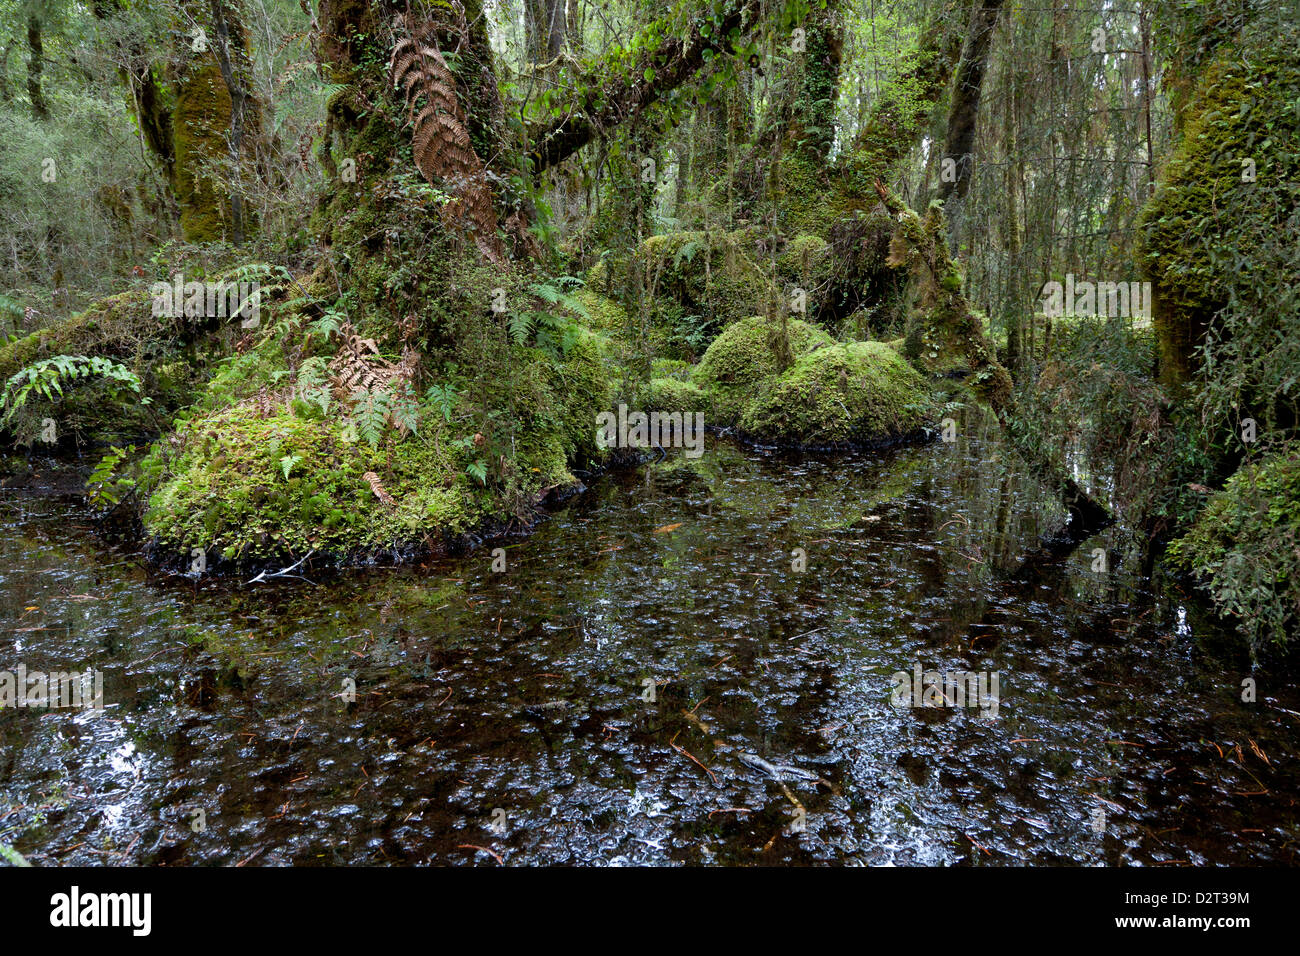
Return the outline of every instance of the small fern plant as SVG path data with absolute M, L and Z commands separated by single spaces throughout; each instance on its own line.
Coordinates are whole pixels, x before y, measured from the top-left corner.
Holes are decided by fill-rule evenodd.
M 536 310 L 511 313 L 508 319 L 508 329 L 512 343 L 523 346 L 535 332 L 537 346 L 555 357 L 560 358 L 567 354 L 581 334 L 581 328 L 568 318 L 550 311 Z M 591 319 L 583 303 L 563 287 L 579 280 L 565 276 L 550 282 L 536 283 L 528 287 L 530 292 L 545 303 L 562 308 L 586 321 Z
M 123 365 L 101 357 L 93 357 L 60 355 L 30 364 L 9 378 L 0 394 L 0 408 L 3 412 L 2 422 L 7 423 L 33 394 L 52 402 L 63 396 L 64 388 L 96 376 L 102 377 L 122 391 L 129 390 L 138 394 L 142 392 L 141 383 L 137 376 Z M 140 404 L 149 404 L 151 400 L 143 396 Z

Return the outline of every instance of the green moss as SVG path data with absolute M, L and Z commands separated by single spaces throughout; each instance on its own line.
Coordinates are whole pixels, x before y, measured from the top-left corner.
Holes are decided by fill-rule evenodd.
M 653 378 L 640 391 L 637 407 L 643 411 L 676 412 L 686 413 L 709 410 L 708 396 L 695 383 L 671 378 Z
M 788 241 L 777 259 L 778 276 L 788 284 L 808 289 L 824 286 L 831 265 L 830 244 L 820 236 L 809 234 L 801 234 Z
M 1139 224 L 1137 256 L 1153 286 L 1153 320 L 1161 346 L 1161 377 L 1169 385 L 1186 381 L 1195 369 L 1195 352 L 1211 322 L 1236 288 L 1249 300 L 1272 298 L 1258 292 L 1280 278 L 1253 270 L 1251 256 L 1286 230 L 1287 213 L 1296 207 L 1293 184 L 1300 178 L 1300 137 L 1297 133 L 1294 103 L 1300 96 L 1300 63 L 1294 52 L 1300 41 L 1300 25 L 1279 26 L 1265 23 L 1246 30 L 1238 41 L 1226 44 L 1203 74 L 1186 112 L 1184 133 L 1173 152 L 1157 190 L 1143 210 Z M 1243 181 L 1243 159 L 1255 162 L 1255 181 Z
M 204 548 L 212 559 L 245 560 L 317 551 L 338 554 L 419 541 L 425 535 L 455 534 L 470 529 L 478 516 L 470 483 L 438 434 L 411 436 L 378 453 L 362 442 L 346 442 L 339 420 L 313 421 L 282 412 L 263 418 L 250 402 L 197 420 L 155 446 L 141 467 L 149 494 L 144 517 L 145 528 L 162 550 L 188 555 L 194 547 Z M 362 475 L 373 470 L 395 504 L 382 503 Z M 285 459 L 292 459 L 288 477 L 284 475 Z
M 29 364 L 60 355 L 98 356 L 119 362 L 136 375 L 153 406 L 106 401 L 106 393 L 93 382 L 79 382 L 52 404 L 33 397 L 24 407 L 16 421 L 54 417 L 60 434 L 77 434 L 92 440 L 103 438 L 111 440 L 152 428 L 152 412 L 162 413 L 191 402 L 206 372 L 206 356 L 186 344 L 180 321 L 152 315 L 152 298 L 145 288 L 135 288 L 99 301 L 84 311 L 0 347 L 0 385 Z
M 562 465 L 564 459 L 582 462 L 601 461 L 608 453 L 596 445 L 596 415 L 611 408 L 614 398 L 614 378 L 607 339 L 591 332 L 582 332 L 558 364 L 550 365 L 549 386 L 559 406 L 556 422 Z
M 761 440 L 790 445 L 821 446 L 886 443 L 913 435 L 935 414 L 924 379 L 897 353 L 877 341 L 834 345 L 804 354 L 794 365 L 764 387 L 746 406 L 740 424 L 742 431 Z
M 61 354 L 101 355 L 120 360 L 130 358 L 142 340 L 161 338 L 174 330 L 171 322 L 152 315 L 152 298 L 146 289 L 133 289 L 104 299 L 80 313 L 0 347 L 0 381 L 5 381 L 18 371 L 35 361 Z
M 756 230 L 740 230 L 733 232 L 684 232 L 648 237 L 633 258 L 631 267 L 640 271 L 641 287 L 651 299 L 650 319 L 656 352 L 674 357 L 691 358 L 703 351 L 721 328 L 748 315 L 766 311 L 767 304 L 777 293 L 767 275 L 767 266 Z
M 173 148 L 175 159 L 172 185 L 180 211 L 180 223 L 185 238 L 192 242 L 216 241 L 225 237 L 226 227 L 224 201 L 204 169 L 205 164 L 222 161 L 228 155 L 227 138 L 230 128 L 232 107 L 230 96 L 214 54 L 210 52 L 201 59 L 189 60 L 176 85 L 176 102 L 173 117 Z
M 1300 620 L 1300 442 L 1292 441 L 1258 463 L 1241 467 L 1209 500 L 1187 533 L 1170 545 L 1169 555 L 1175 566 L 1196 574 L 1220 611 L 1234 619 L 1255 650 L 1269 641 L 1285 642 Z
M 578 290 L 575 297 L 587 311 L 591 328 L 607 334 L 621 334 L 628 328 L 627 311 L 616 301 L 598 293 L 589 288 Z
M 715 339 L 692 374 L 692 381 L 707 394 L 713 419 L 710 424 L 725 425 L 734 423 L 739 419 L 746 401 L 763 382 L 780 371 L 771 341 L 773 329 L 763 317 L 753 316 L 731 325 Z M 803 321 L 791 319 L 789 323 L 789 335 L 792 352 L 797 357 L 813 349 L 833 345 L 833 339 L 822 330 Z

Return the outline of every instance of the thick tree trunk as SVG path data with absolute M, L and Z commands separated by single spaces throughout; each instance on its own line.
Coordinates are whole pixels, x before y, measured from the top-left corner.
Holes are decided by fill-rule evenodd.
M 260 179 L 268 175 L 266 159 L 261 150 L 262 132 L 261 105 L 253 91 L 252 65 L 248 49 L 248 38 L 238 0 L 211 0 L 210 7 L 213 29 L 213 51 L 230 99 L 230 123 L 228 137 L 228 153 L 236 174 L 247 168 Z M 231 213 L 230 221 L 232 241 L 237 245 L 242 244 L 255 227 L 255 218 L 245 206 L 242 198 L 236 190 L 229 198 Z
M 230 200 L 219 187 L 209 171 L 228 156 L 227 134 L 232 116 L 231 99 L 211 45 L 212 26 L 202 6 L 195 1 L 189 8 L 208 39 L 195 42 L 193 34 L 181 34 L 171 77 L 175 104 L 172 118 L 173 192 L 179 208 L 181 231 L 188 242 L 208 242 L 230 237 Z

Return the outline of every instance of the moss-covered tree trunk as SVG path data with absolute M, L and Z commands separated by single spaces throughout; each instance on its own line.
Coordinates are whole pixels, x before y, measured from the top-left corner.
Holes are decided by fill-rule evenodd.
M 215 241 L 227 236 L 229 219 L 226 198 L 209 171 L 227 155 L 226 133 L 230 126 L 231 100 L 215 56 L 206 43 L 199 44 L 203 49 L 195 49 L 195 42 L 186 37 L 181 44 L 173 72 L 174 108 L 172 119 L 172 187 L 180 212 L 180 226 L 185 239 L 192 242 Z
M 390 0 L 322 0 L 318 57 L 327 80 L 344 88 L 330 99 L 321 161 L 332 174 L 317 215 L 318 232 L 329 252 L 340 287 L 355 290 L 361 304 L 399 315 L 420 308 L 420 284 L 444 279 L 456 248 L 475 248 L 485 260 L 503 269 L 511 256 L 526 256 L 533 252 L 528 199 L 519 188 L 523 180 L 522 148 L 508 134 L 482 9 L 476 0 L 462 4 L 439 0 L 427 6 L 428 16 L 406 15 L 407 3 Z M 449 201 L 423 191 L 421 179 Z M 410 277 L 400 284 L 389 273 Z
M 262 150 L 262 116 L 261 105 L 253 90 L 252 63 L 247 32 L 238 0 L 209 0 L 213 30 L 213 52 L 230 100 L 230 122 L 227 139 L 227 151 L 234 175 L 239 176 L 246 172 L 259 179 L 267 179 L 267 159 Z M 229 195 L 231 239 L 238 246 L 255 229 L 256 218 L 237 189 Z
M 262 108 L 253 91 L 249 43 L 241 8 L 235 0 L 190 0 L 184 6 L 185 22 L 193 25 L 179 34 L 171 75 L 173 108 L 166 122 L 161 115 L 144 124 L 151 139 L 170 127 L 171 149 L 155 149 L 170 167 L 172 191 L 179 207 L 181 232 L 188 241 L 200 242 L 224 239 L 240 244 L 254 231 L 256 220 L 237 189 L 223 187 L 222 180 L 237 182 L 244 177 L 266 179 L 267 159 L 262 153 Z M 140 115 L 148 117 L 153 110 L 161 111 L 156 97 L 140 100 Z M 149 92 L 147 77 L 140 91 Z
M 42 25 L 39 17 L 35 12 L 28 16 L 26 31 L 29 56 L 27 66 L 27 87 L 32 114 L 35 119 L 43 121 L 49 118 L 49 110 L 45 98 L 42 83 L 44 60 Z
M 973 150 L 983 84 L 1002 0 L 983 0 L 973 13 L 955 77 L 942 160 L 948 166 L 947 175 L 941 175 L 937 197 L 945 204 L 945 215 L 951 228 L 955 230 L 961 204 L 969 190 L 974 164 Z

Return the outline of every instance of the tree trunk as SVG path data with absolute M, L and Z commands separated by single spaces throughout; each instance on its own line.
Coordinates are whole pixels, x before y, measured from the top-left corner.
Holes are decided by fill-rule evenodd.
M 537 64 L 553 61 L 565 47 L 567 28 L 564 0 L 524 0 L 526 48 L 530 62 Z
M 28 17 L 26 34 L 29 51 L 27 67 L 27 86 L 33 118 L 39 121 L 46 121 L 49 117 L 49 112 L 42 88 L 43 56 L 42 25 L 38 16 L 34 13 Z
M 997 22 L 1003 0 L 984 0 L 973 13 L 955 78 L 941 167 L 947 166 L 952 174 L 946 176 L 941 173 L 938 197 L 945 205 L 945 216 L 954 235 L 957 227 L 961 204 L 969 189 L 974 164 L 973 151 L 982 87 Z
M 246 169 L 259 179 L 267 177 L 266 159 L 261 150 L 262 121 L 261 106 L 252 89 L 252 65 L 248 50 L 248 38 L 238 0 L 211 0 L 210 8 L 213 26 L 213 51 L 230 99 L 230 124 L 228 138 L 228 152 L 234 173 L 239 176 Z M 236 189 L 229 198 L 231 211 L 231 239 L 237 245 L 242 244 L 255 227 L 255 217 L 246 208 L 242 197 Z

